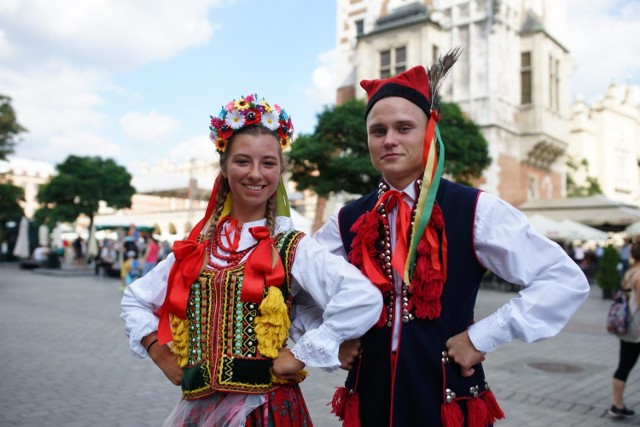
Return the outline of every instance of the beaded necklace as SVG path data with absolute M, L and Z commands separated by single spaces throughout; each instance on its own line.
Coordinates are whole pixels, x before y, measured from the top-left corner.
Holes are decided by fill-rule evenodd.
M 379 256 L 383 263 L 383 269 L 390 283 L 394 285 L 393 274 L 393 269 L 391 263 L 391 242 L 389 221 L 384 203 L 380 203 L 377 208 L 378 212 L 383 219 L 383 234 L 382 238 L 379 242 L 381 249 Z M 402 322 L 406 323 L 414 319 L 414 314 L 410 312 L 408 307 L 410 295 L 409 287 L 411 285 L 402 280 L 402 287 L 401 291 L 402 299 Z M 393 323 L 393 317 L 395 301 L 395 286 L 392 286 L 387 303 L 387 319 L 386 326 L 391 327 Z M 412 231 L 415 219 L 417 203 L 414 203 L 412 209 L 408 240 L 410 241 Z M 385 183 L 381 181 L 379 184 L 377 193 L 379 198 L 387 191 L 389 190 L 389 186 Z M 418 179 L 415 183 L 417 189 L 416 200 L 417 200 L 421 186 L 422 180 Z
M 211 252 L 216 259 L 222 260 L 227 262 L 229 267 L 238 264 L 244 257 L 255 245 L 250 246 L 240 251 L 237 250 L 240 234 L 242 230 L 242 225 L 231 224 L 229 228 L 225 233 L 225 226 L 227 223 L 231 223 L 231 218 L 228 215 L 219 221 L 215 228 L 211 242 Z M 232 240 L 229 237 L 234 230 L 236 234 L 236 238 Z M 223 241 L 223 234 L 229 245 L 227 247 Z M 221 254 L 220 250 L 225 251 L 228 255 Z

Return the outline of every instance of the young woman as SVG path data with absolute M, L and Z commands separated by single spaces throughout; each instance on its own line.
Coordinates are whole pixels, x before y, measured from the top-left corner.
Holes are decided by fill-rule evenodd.
M 285 111 L 252 94 L 228 103 L 211 122 L 211 137 L 220 155 L 221 172 L 216 181 L 206 214 L 187 239 L 176 243 L 171 254 L 146 275 L 127 288 L 122 300 L 122 316 L 133 354 L 139 357 L 150 356 L 172 383 L 182 386 L 183 398 L 165 422 L 166 426 L 312 426 L 298 383 L 305 377 L 304 365 L 333 369 L 349 365 L 357 355 L 357 349 L 341 360 L 338 356 L 340 342 L 360 336 L 376 322 L 382 303 L 378 292 L 358 270 L 293 227 L 282 180 L 285 164 L 282 151 L 291 141 L 293 126 Z M 322 323 L 306 324 L 304 312 L 296 313 L 297 304 L 314 300 L 323 310 Z M 291 349 L 286 346 L 291 321 L 299 322 L 305 332 Z
M 632 314 L 632 319 L 629 326 L 629 331 L 626 335 L 620 336 L 619 363 L 612 380 L 613 405 L 609 409 L 608 414 L 614 418 L 629 418 L 635 416 L 635 412 L 625 406 L 623 396 L 627 379 L 631 371 L 637 362 L 640 352 L 640 314 L 638 310 L 640 306 L 640 242 L 634 242 L 631 247 L 630 254 L 633 259 L 633 264 L 625 273 L 622 283 L 622 287 L 628 292 L 629 308 Z

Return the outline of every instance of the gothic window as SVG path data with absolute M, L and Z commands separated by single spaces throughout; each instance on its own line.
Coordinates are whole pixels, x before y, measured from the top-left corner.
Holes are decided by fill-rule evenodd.
M 532 77 L 531 56 L 531 52 L 522 52 L 521 55 L 521 104 L 532 104 Z
M 380 54 L 380 78 L 388 78 L 392 76 L 406 71 L 406 47 L 402 46 L 393 49 L 381 51 Z
M 539 199 L 539 194 L 538 177 L 534 175 L 530 174 L 529 176 L 528 174 L 528 189 L 527 187 L 528 200 L 535 200 Z
M 559 60 L 555 59 L 551 56 L 549 56 L 549 105 L 550 109 L 557 111 L 559 110 Z
M 364 21 L 363 19 L 359 19 L 355 21 L 356 33 L 357 36 L 359 36 L 363 34 L 364 32 Z

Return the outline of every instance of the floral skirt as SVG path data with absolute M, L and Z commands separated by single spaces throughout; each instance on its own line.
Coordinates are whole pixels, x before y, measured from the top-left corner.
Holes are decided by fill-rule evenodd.
M 300 389 L 298 385 L 292 386 L 280 386 L 267 394 L 217 393 L 207 397 L 195 400 L 181 400 L 177 405 L 164 423 L 163 427 L 304 427 L 312 427 L 312 423 Z

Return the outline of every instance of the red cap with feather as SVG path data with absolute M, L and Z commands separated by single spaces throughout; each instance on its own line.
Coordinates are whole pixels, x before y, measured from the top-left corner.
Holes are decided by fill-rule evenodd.
M 402 97 L 412 102 L 422 109 L 429 118 L 431 105 L 431 90 L 429 78 L 426 69 L 422 66 L 416 66 L 408 70 L 388 79 L 362 80 L 360 83 L 361 87 L 366 91 L 369 99 L 365 115 L 365 118 L 373 106 L 376 102 L 383 98 L 393 96 Z

